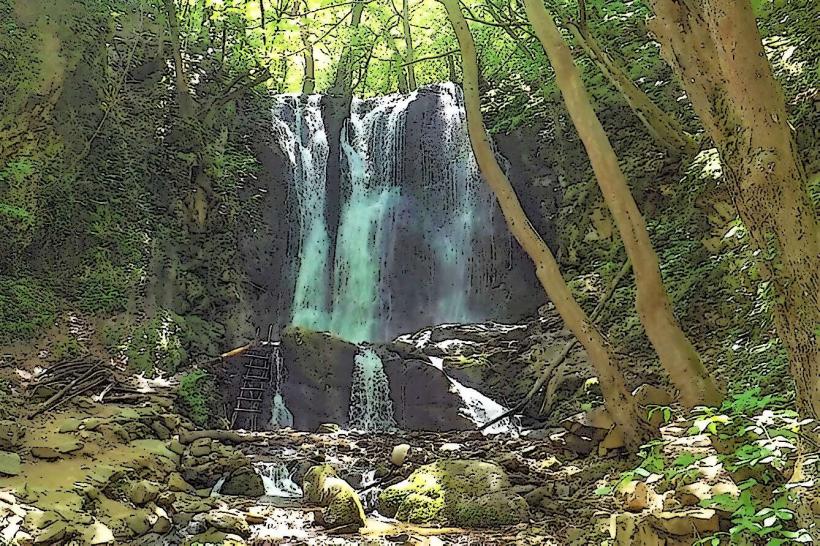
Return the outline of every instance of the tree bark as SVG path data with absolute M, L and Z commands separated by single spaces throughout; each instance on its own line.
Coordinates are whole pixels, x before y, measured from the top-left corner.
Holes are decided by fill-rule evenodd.
M 352 77 L 353 45 L 350 40 L 344 46 L 337 68 L 333 87 L 331 93 L 338 96 L 348 97 L 352 97 Z M 351 22 L 349 26 L 349 32 L 352 34 L 356 33 L 361 22 L 362 17 L 365 4 L 364 0 L 355 0 L 351 14 Z
M 174 0 L 164 0 L 165 7 L 170 29 L 170 38 L 175 71 L 175 82 L 180 113 L 183 117 L 189 120 L 195 118 L 195 106 L 190 92 L 189 81 L 183 62 L 180 36 L 179 23 Z
M 774 320 L 780 338 L 789 352 L 791 372 L 795 381 L 798 409 L 804 417 L 820 419 L 820 345 L 817 328 L 820 323 L 820 249 L 818 245 L 818 222 L 807 188 L 807 179 L 788 121 L 783 92 L 773 73 L 763 48 L 749 0 L 702 0 L 687 2 L 668 0 L 651 0 L 654 15 L 649 27 L 661 45 L 662 55 L 677 73 L 695 110 L 718 149 L 724 174 L 740 217 L 759 252 L 756 256 L 775 293 Z
M 315 90 L 315 84 L 316 80 L 315 73 L 315 65 L 313 45 L 311 42 L 309 34 L 303 20 L 300 25 L 300 37 L 304 50 L 303 54 L 304 66 L 304 73 L 302 89 L 302 93 L 306 95 L 312 94 Z M 306 12 L 308 8 L 306 1 L 294 0 L 294 15 L 298 17 L 300 3 Z
M 627 388 L 616 358 L 604 338 L 573 297 L 561 274 L 554 257 L 548 247 L 529 221 L 508 178 L 499 165 L 484 125 L 480 106 L 479 75 L 474 41 L 460 8 L 459 0 L 439 0 L 445 7 L 459 43 L 462 55 L 465 102 L 468 130 L 473 150 L 482 173 L 497 199 L 511 232 L 534 263 L 537 277 L 565 323 L 586 350 L 599 378 L 607 409 L 615 422 L 623 431 L 628 447 L 634 450 L 656 434 L 641 415 L 634 399 Z
M 412 38 L 409 11 L 409 0 L 402 0 L 402 23 L 405 42 L 405 63 L 407 67 L 407 84 L 411 92 L 417 88 L 414 65 L 414 48 Z
M 702 404 L 717 405 L 723 400 L 721 394 L 694 347 L 682 330 L 674 314 L 660 274 L 658 258 L 652 246 L 644 220 L 634 200 L 613 148 L 594 110 L 569 48 L 563 39 L 552 17 L 545 8 L 542 0 L 524 0 L 525 10 L 536 34 L 552 64 L 565 104 L 587 152 L 600 188 L 623 240 L 626 252 L 633 266 L 637 288 L 636 308 L 645 331 L 670 379 L 680 393 L 680 401 L 689 408 Z

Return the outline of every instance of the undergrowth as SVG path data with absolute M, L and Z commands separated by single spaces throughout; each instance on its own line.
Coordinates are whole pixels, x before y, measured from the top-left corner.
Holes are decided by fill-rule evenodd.
M 600 495 L 624 493 L 636 482 L 645 482 L 659 495 L 702 480 L 702 467 L 715 457 L 737 485 L 737 492 L 730 491 L 713 494 L 700 500 L 699 507 L 714 509 L 731 521 L 728 529 L 699 539 L 695 544 L 714 546 L 721 544 L 764 544 L 768 546 L 811 542 L 808 532 L 797 524 L 795 507 L 799 500 L 795 492 L 802 488 L 814 487 L 813 483 L 797 479 L 800 469 L 818 464 L 818 452 L 805 454 L 804 431 L 815 423 L 800 419 L 784 397 L 762 394 L 758 387 L 733 396 L 719 408 L 697 407 L 685 422 L 689 426 L 684 435 L 690 437 L 707 435 L 717 454 L 700 449 L 668 450 L 674 439 L 666 438 L 648 443 L 639 452 L 640 464 L 595 492 Z M 649 411 L 660 411 L 665 422 L 674 417 L 670 408 L 656 407 Z

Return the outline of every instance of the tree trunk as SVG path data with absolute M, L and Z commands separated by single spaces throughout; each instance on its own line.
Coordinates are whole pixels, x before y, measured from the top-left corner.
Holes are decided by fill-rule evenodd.
M 407 67 L 407 83 L 411 92 L 417 88 L 414 65 L 414 48 L 412 38 L 409 14 L 409 0 L 402 0 L 402 20 L 406 51 L 405 58 L 405 63 Z
M 782 89 L 774 77 L 763 47 L 749 0 L 703 0 L 688 2 L 651 0 L 655 16 L 650 22 L 650 29 L 660 42 L 662 55 L 678 74 L 690 100 L 719 151 L 724 174 L 740 217 L 748 231 L 753 244 L 761 251 L 756 255 L 775 292 L 774 320 L 779 336 L 789 353 L 791 370 L 795 383 L 798 409 L 805 418 L 820 419 L 820 345 L 817 328 L 820 323 L 820 249 L 818 245 L 818 222 L 807 188 L 807 180 L 788 121 Z
M 353 50 L 351 40 L 345 45 L 338 63 L 333 87 L 331 93 L 338 96 L 348 97 L 352 97 L 352 76 Z M 351 22 L 348 30 L 352 34 L 356 33 L 361 22 L 362 17 L 365 4 L 365 0 L 356 0 L 352 9 Z
M 671 115 L 660 109 L 630 78 L 624 68 L 601 47 L 583 22 L 567 24 L 577 42 L 622 96 L 656 142 L 666 148 L 671 157 L 683 159 L 693 156 L 697 150 L 697 144 L 692 137 L 685 132 L 681 124 Z
M 302 20 L 299 29 L 303 49 L 304 73 L 302 89 L 302 93 L 306 95 L 312 94 L 315 90 L 315 65 L 313 45 L 311 42 L 310 37 L 303 19 Z M 294 15 L 298 17 L 299 8 L 300 4 L 304 6 L 305 13 L 308 8 L 306 0 L 303 2 L 296 0 L 294 3 Z
M 266 17 L 264 0 L 259 0 L 260 16 L 260 21 L 262 33 L 263 51 L 267 52 L 267 35 L 266 30 L 267 24 Z M 294 7 L 298 6 L 298 1 L 294 3 Z
M 174 0 L 164 0 L 170 31 L 170 38 L 175 71 L 175 82 L 180 113 L 185 118 L 189 120 L 195 118 L 195 109 L 189 86 L 189 80 L 183 62 L 178 18 L 175 5 Z
M 604 338 L 574 299 L 562 276 L 552 253 L 529 221 L 508 178 L 497 162 L 494 151 L 483 123 L 478 83 L 479 75 L 474 41 L 460 8 L 459 0 L 439 0 L 444 4 L 458 40 L 462 55 L 465 102 L 468 130 L 473 150 L 482 173 L 497 199 L 511 232 L 534 263 L 538 279 L 564 321 L 586 350 L 598 376 L 607 408 L 615 423 L 621 428 L 629 448 L 634 450 L 656 434 L 642 417 L 634 399 L 628 391 L 617 361 Z
M 622 237 L 627 254 L 632 263 L 637 287 L 636 308 L 647 335 L 671 381 L 680 392 L 680 400 L 688 409 L 700 404 L 717 405 L 722 401 L 722 396 L 693 346 L 682 330 L 672 311 L 670 301 L 661 277 L 657 255 L 652 246 L 644 220 L 635 202 L 611 144 L 594 110 L 570 51 L 542 0 L 523 0 L 527 15 L 554 69 L 558 86 L 562 93 L 567 109 L 585 147 L 604 198 Z

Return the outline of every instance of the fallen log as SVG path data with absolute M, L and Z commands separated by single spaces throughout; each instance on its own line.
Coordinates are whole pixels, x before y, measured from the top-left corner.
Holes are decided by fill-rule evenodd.
M 189 444 L 201 438 L 207 438 L 230 444 L 251 443 L 261 441 L 263 438 L 258 435 L 227 430 L 197 430 L 193 431 L 184 431 L 179 433 L 179 441 L 183 444 Z

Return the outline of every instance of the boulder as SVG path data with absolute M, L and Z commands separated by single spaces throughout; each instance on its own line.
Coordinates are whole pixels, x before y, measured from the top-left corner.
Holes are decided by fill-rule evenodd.
M 345 427 L 348 422 L 348 413 L 355 355 L 358 349 L 356 346 L 328 333 L 314 332 L 303 328 L 291 327 L 284 330 L 281 337 L 281 348 L 283 359 L 287 368 L 287 374 L 282 389 L 284 400 L 294 419 L 293 428 L 297 430 L 314 431 L 323 423 L 337 423 Z
M 36 545 L 47 545 L 60 543 L 66 539 L 69 535 L 73 533 L 73 529 L 69 528 L 66 522 L 60 521 L 55 521 L 55 522 L 41 530 L 36 536 L 33 543 Z
M 390 395 L 393 405 L 395 418 L 398 428 L 406 430 L 440 431 L 461 430 L 475 430 L 475 424 L 460 413 L 464 403 L 459 395 L 453 391 L 451 382 L 444 372 L 432 365 L 429 361 L 414 358 L 406 359 L 395 353 L 380 351 L 385 373 L 391 386 Z
M 350 484 L 338 477 L 334 468 L 328 464 L 312 466 L 305 475 L 303 483 L 304 500 L 309 504 L 314 504 L 325 508 L 321 514 L 321 523 L 329 528 L 348 527 L 356 529 L 365 526 L 366 520 L 361 500 Z
M 173 492 L 194 493 L 196 489 L 190 484 L 177 472 L 172 472 L 168 477 L 168 489 Z
M 357 529 L 366 525 L 366 519 L 362 504 L 357 493 L 347 482 L 335 477 L 327 477 L 324 482 L 322 496 L 327 504 L 321 515 L 321 521 L 323 525 L 330 528 L 349 527 Z
M 194 521 L 202 521 L 210 527 L 226 533 L 246 537 L 250 536 L 250 527 L 243 514 L 239 512 L 231 510 L 214 510 L 194 516 Z
M 265 493 L 264 483 L 260 475 L 255 472 L 252 467 L 242 467 L 232 472 L 225 481 L 220 489 L 220 493 L 227 495 L 243 496 L 248 497 L 262 497 Z
M 0 451 L 0 475 L 16 475 L 20 473 L 21 469 L 21 460 L 18 454 L 4 451 Z
M 399 467 L 403 465 L 410 449 L 410 445 L 406 444 L 399 444 L 392 449 L 390 461 L 393 465 Z
M 303 497 L 305 502 L 309 504 L 321 504 L 325 480 L 329 477 L 338 477 L 334 468 L 330 464 L 314 465 L 306 472 L 303 481 Z
M 157 498 L 160 490 L 160 486 L 152 482 L 145 480 L 141 480 L 132 484 L 129 494 L 129 498 L 136 506 L 141 506 L 153 501 Z
M 516 524 L 527 521 L 529 515 L 526 500 L 514 493 L 505 471 L 496 464 L 471 460 L 440 461 L 420 467 L 405 480 L 384 490 L 379 496 L 379 512 L 389 517 L 412 523 L 430 523 L 468 527 L 491 527 Z
M 684 536 L 701 536 L 719 531 L 719 517 L 715 510 L 709 509 L 693 509 L 675 512 L 662 512 L 650 514 L 647 520 L 653 527 L 673 535 Z

